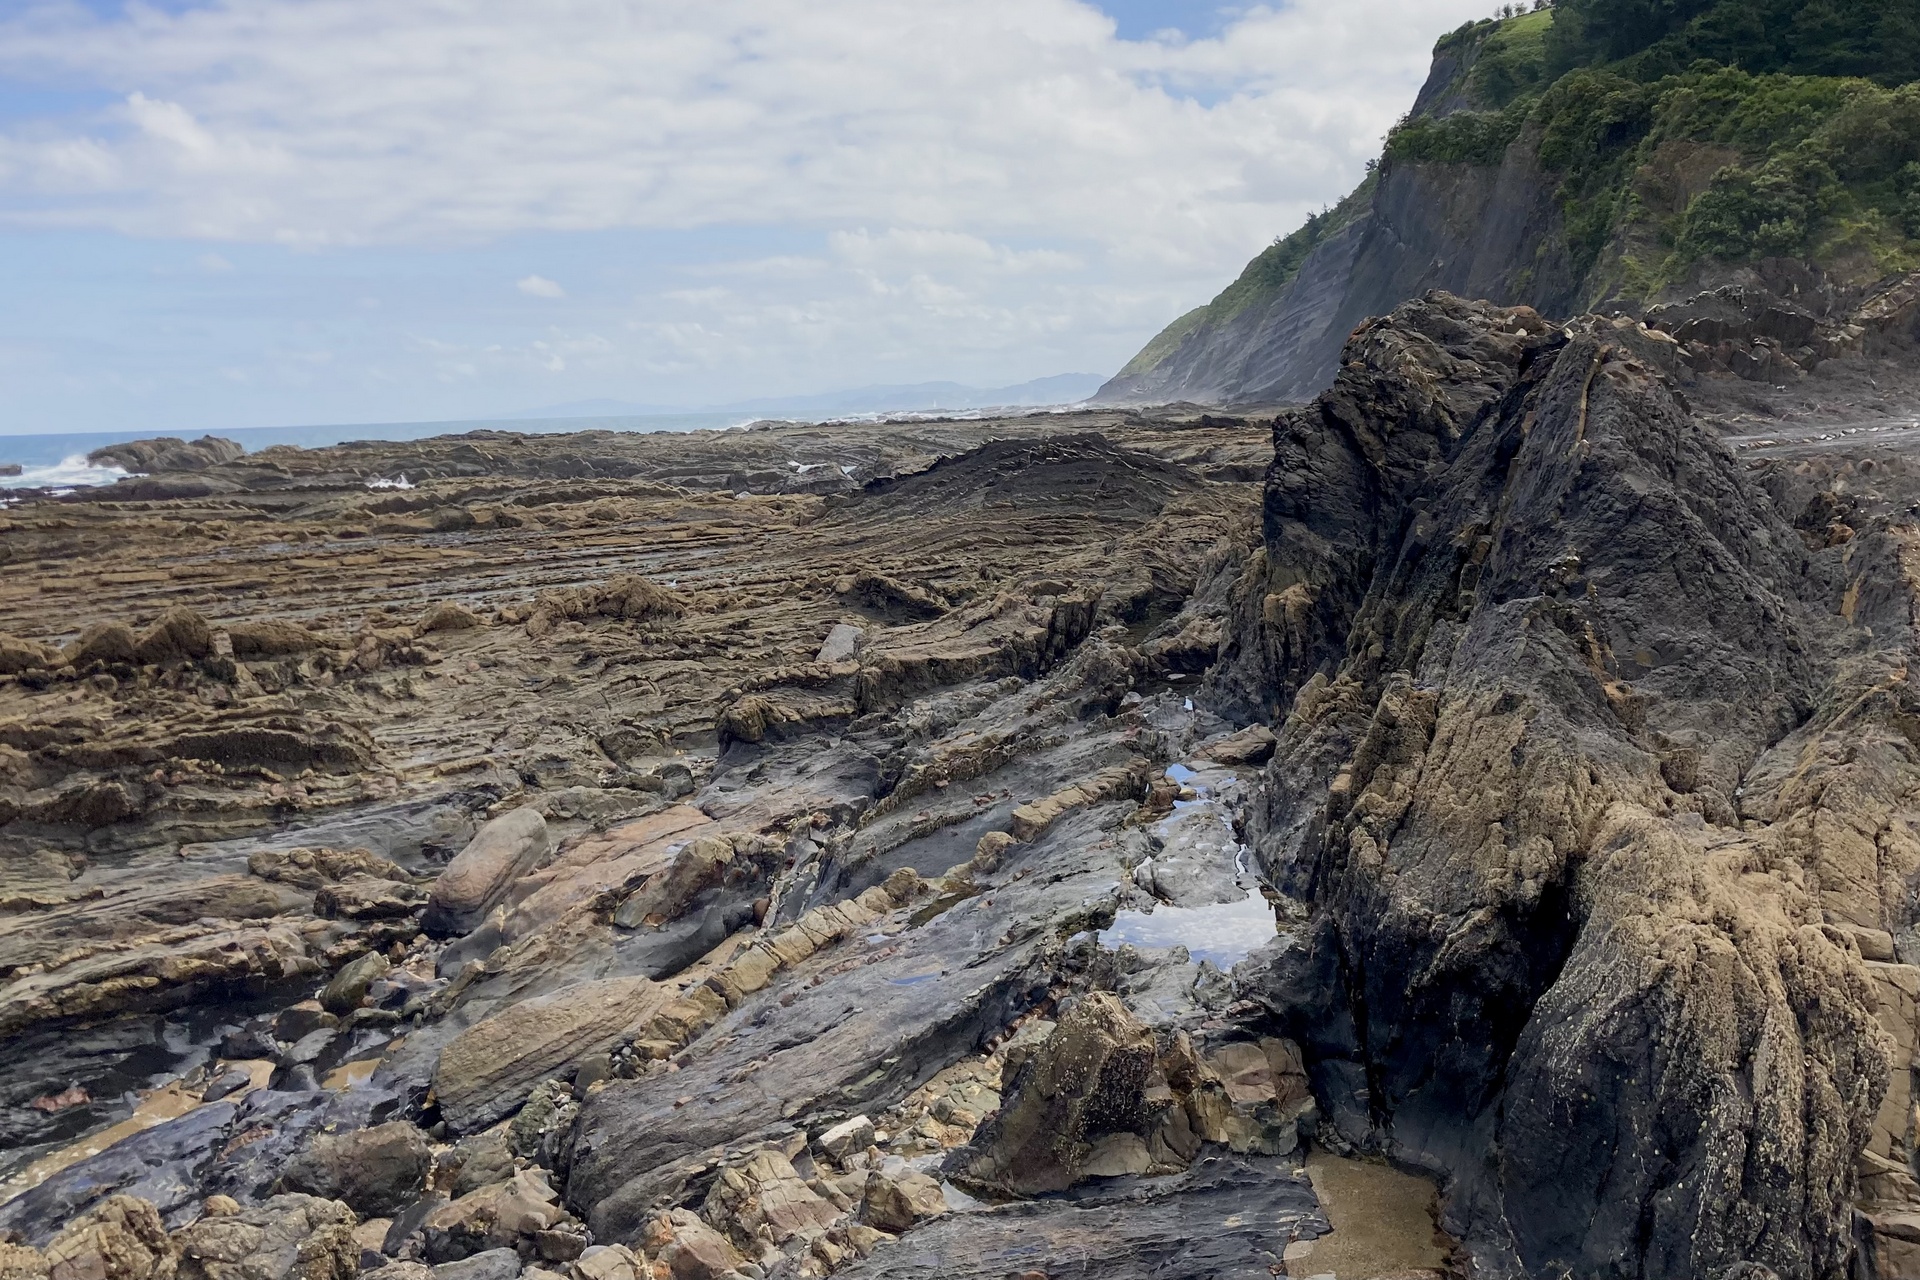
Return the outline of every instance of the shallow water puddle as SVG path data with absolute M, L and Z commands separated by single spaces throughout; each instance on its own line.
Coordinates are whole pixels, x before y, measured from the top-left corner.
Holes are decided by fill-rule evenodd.
M 178 1080 L 146 1094 L 127 1119 L 91 1134 L 82 1140 L 47 1154 L 0 1183 L 0 1203 L 16 1198 L 63 1170 L 145 1130 L 187 1114 L 204 1105 L 198 1094 L 184 1089 Z M 248 1072 L 251 1082 L 246 1090 L 238 1091 L 228 1099 L 237 1103 L 246 1092 L 267 1087 L 275 1065 L 269 1060 L 249 1060 L 232 1063 Z
M 1435 1223 L 1437 1189 L 1431 1181 L 1379 1163 L 1356 1160 L 1316 1150 L 1305 1160 L 1309 1178 L 1333 1232 L 1316 1240 L 1296 1242 L 1286 1248 L 1286 1275 L 1324 1280 L 1370 1280 L 1444 1274 L 1450 1245 Z
M 1176 763 L 1165 768 L 1166 779 L 1192 789 L 1196 799 L 1175 801 L 1174 811 L 1154 827 L 1166 848 L 1135 872 L 1136 883 L 1156 875 L 1163 887 L 1171 872 L 1203 894 L 1214 887 L 1205 883 L 1209 874 L 1231 885 L 1224 892 L 1242 895 L 1232 900 L 1187 906 L 1164 904 L 1147 911 L 1125 910 L 1118 912 L 1112 925 L 1098 934 L 1099 945 L 1112 949 L 1127 943 L 1144 950 L 1184 946 L 1195 961 L 1209 961 L 1223 970 L 1231 967 L 1278 932 L 1277 916 L 1249 866 L 1246 850 L 1235 837 L 1232 806 L 1238 789 L 1231 784 L 1231 776 Z M 1176 896 L 1161 888 L 1162 897 Z
M 1239 902 L 1191 908 L 1160 906 L 1151 912 L 1125 911 L 1117 913 L 1113 925 L 1099 933 L 1099 945 L 1111 949 L 1127 943 L 1142 949 L 1184 946 L 1195 961 L 1207 960 L 1223 970 L 1232 967 L 1259 945 L 1273 938 L 1278 930 L 1274 907 L 1256 890 Z

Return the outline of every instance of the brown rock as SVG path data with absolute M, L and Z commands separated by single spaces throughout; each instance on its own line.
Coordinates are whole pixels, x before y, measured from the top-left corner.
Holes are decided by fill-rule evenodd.
M 480 628 L 485 625 L 478 615 L 465 605 L 455 601 L 443 601 L 437 605 L 422 618 L 416 629 L 422 635 L 443 632 L 463 631 Z
M 48 1263 L 45 1255 L 38 1250 L 25 1246 L 0 1242 L 0 1280 L 48 1280 Z
M 320 638 L 304 627 L 288 621 L 266 620 L 238 624 L 227 628 L 234 656 L 241 659 L 289 656 L 309 652 L 320 647 Z
M 203 616 L 189 608 L 177 607 L 167 611 L 137 642 L 135 651 L 137 660 L 146 664 L 164 665 L 177 662 L 201 660 L 214 654 L 212 630 Z
M 393 861 L 364 849 L 338 850 L 324 847 L 281 850 L 261 850 L 249 856 L 248 873 L 264 879 L 312 889 L 361 875 L 411 884 L 413 878 Z
M 65 658 L 59 651 L 36 642 L 0 633 L 0 675 L 14 675 L 33 670 L 53 670 L 65 664 Z
M 682 1209 L 675 1209 L 654 1219 L 649 1225 L 646 1241 L 647 1247 L 668 1270 L 674 1280 L 721 1280 L 736 1270 L 745 1260 L 724 1235 L 714 1229 L 695 1213 Z
M 493 1249 L 517 1249 L 524 1239 L 531 1252 L 536 1234 L 549 1231 L 570 1218 L 541 1169 L 523 1170 L 507 1181 L 483 1188 L 433 1210 L 422 1222 L 426 1260 L 437 1263 L 455 1261 Z
M 449 864 L 433 886 L 423 924 L 436 937 L 466 933 L 478 925 L 516 879 L 533 871 L 551 850 L 551 841 L 544 818 L 536 809 L 529 807 L 515 810 L 487 823 Z
M 719 882 L 735 853 L 732 843 L 722 836 L 703 836 L 690 841 L 675 857 L 668 869 L 649 878 L 642 888 L 625 900 L 614 915 L 614 923 L 625 928 L 658 927 L 678 917 L 699 892 Z
M 1133 766 L 1116 766 L 1100 772 L 1073 785 L 1015 809 L 1011 817 L 1011 834 L 1020 841 L 1032 841 L 1066 813 L 1120 797 L 1144 794 L 1144 778 Z
M 136 659 L 137 639 L 131 628 L 122 622 L 96 624 L 85 629 L 74 643 L 68 646 L 63 655 L 67 662 L 77 665 L 91 661 L 131 663 Z
M 1202 754 L 1219 763 L 1236 766 L 1247 766 L 1264 764 L 1272 758 L 1276 744 L 1275 734 L 1266 725 L 1254 724 L 1205 748 Z
M 805 1185 L 783 1152 L 769 1148 L 757 1152 L 743 1165 L 723 1169 L 710 1190 L 701 1212 L 704 1219 L 727 1234 L 741 1249 L 753 1251 L 763 1231 L 777 1246 L 795 1237 L 820 1232 L 837 1220 L 841 1212 Z
M 354 875 L 344 880 L 322 886 L 314 897 L 314 913 L 324 919 L 379 920 L 401 919 L 421 911 L 427 902 L 427 893 L 413 884 L 365 875 Z
M 572 1262 L 568 1273 L 573 1280 L 640 1280 L 645 1262 L 623 1244 L 589 1246 Z
M 343 1016 L 360 1007 L 366 997 L 371 984 L 386 973 L 392 966 L 380 952 L 367 952 L 341 969 L 323 988 L 318 998 L 322 1007 L 329 1012 Z
M 546 635 L 560 622 L 604 618 L 640 622 L 679 618 L 687 612 L 688 602 L 678 592 L 662 587 L 643 577 L 629 574 L 617 576 L 601 586 L 542 592 L 536 599 L 532 615 L 526 623 L 528 635 L 536 639 Z
M 275 1037 L 290 1044 L 317 1030 L 338 1026 L 339 1016 L 326 1010 L 316 998 L 292 1004 L 275 1016 L 272 1026 Z
M 948 1211 L 940 1184 L 925 1173 L 910 1171 L 891 1176 L 876 1170 L 869 1174 L 865 1188 L 863 1215 L 868 1224 L 880 1230 L 898 1234 L 920 1223 L 942 1215 Z
M 448 1187 L 452 1195 L 457 1198 L 511 1178 L 518 1168 L 504 1125 L 464 1139 L 440 1158 L 439 1169 L 452 1177 L 450 1184 L 440 1174 L 436 1174 L 436 1184 Z
M 1010 833 L 995 831 L 981 836 L 976 845 L 975 853 L 969 865 L 974 872 L 981 874 L 990 874 L 1000 869 L 1009 851 L 1019 843 Z
M 513 1005 L 467 1029 L 444 1049 L 435 1072 L 434 1085 L 444 1119 L 455 1132 L 470 1132 L 493 1123 L 521 1106 L 536 1085 L 586 1056 L 611 1050 L 621 1039 L 653 1017 L 665 1002 L 662 988 L 643 978 L 619 978 L 582 983 L 553 994 Z
M 45 1258 L 49 1280 L 166 1280 L 174 1274 L 173 1250 L 157 1209 L 149 1202 L 129 1196 L 114 1196 L 86 1215 L 72 1222 L 46 1247 Z
M 174 1237 L 180 1280 L 353 1280 L 359 1273 L 359 1246 L 352 1233 L 356 1220 L 351 1210 L 339 1202 L 302 1195 L 277 1195 L 260 1205 L 241 1209 L 237 1214 L 203 1218 Z
M 1085 1176 L 1084 1167 L 1098 1140 L 1114 1133 L 1144 1134 L 1154 1127 L 1144 1090 L 1156 1060 L 1153 1033 L 1137 1021 L 1113 995 L 1097 992 L 1082 999 L 1021 1068 L 999 1113 L 983 1127 L 972 1145 L 956 1155 L 952 1175 L 955 1182 L 1000 1195 L 1024 1196 L 1065 1189 Z

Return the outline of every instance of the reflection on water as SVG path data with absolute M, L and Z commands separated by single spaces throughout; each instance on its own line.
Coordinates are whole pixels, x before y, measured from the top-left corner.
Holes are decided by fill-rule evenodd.
M 1163 948 L 1184 945 L 1195 961 L 1207 960 L 1224 970 L 1243 959 L 1255 948 L 1276 936 L 1277 920 L 1274 908 L 1257 889 L 1240 902 L 1189 908 L 1161 906 L 1151 912 L 1119 911 L 1112 926 L 1098 934 L 1100 944 L 1111 949 L 1127 943 L 1139 948 Z
M 1165 885 L 1165 873 L 1156 865 L 1184 854 L 1190 867 L 1195 861 L 1221 869 L 1231 860 L 1233 884 L 1241 896 L 1231 901 L 1188 906 L 1163 904 L 1146 911 L 1119 911 L 1112 925 L 1098 934 L 1099 944 L 1112 949 L 1126 943 L 1145 950 L 1184 946 L 1195 961 L 1210 961 L 1220 969 L 1228 969 L 1277 933 L 1277 915 L 1247 863 L 1248 850 L 1235 837 L 1231 809 L 1202 771 L 1177 762 L 1165 768 L 1166 779 L 1192 791 L 1194 799 L 1176 801 L 1173 813 L 1154 826 L 1165 847 L 1152 861 L 1154 868 L 1135 872 L 1137 882 L 1145 870 Z M 1227 777 L 1223 788 L 1230 794 L 1238 790 Z M 1224 781 L 1220 769 L 1212 770 L 1213 781 Z M 1191 882 L 1193 890 L 1202 891 L 1200 882 Z M 1176 896 L 1162 887 L 1162 896 Z

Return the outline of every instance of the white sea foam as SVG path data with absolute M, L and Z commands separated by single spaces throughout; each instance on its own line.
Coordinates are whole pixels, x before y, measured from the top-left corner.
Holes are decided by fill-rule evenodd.
M 0 489 L 48 488 L 67 489 L 108 485 L 127 477 L 131 474 L 118 466 L 97 466 L 90 463 L 85 455 L 75 454 L 52 466 L 25 467 L 19 476 L 0 476 Z
M 377 477 L 366 482 L 366 487 L 371 490 L 411 490 L 416 486 L 403 474 L 396 479 L 392 479 Z

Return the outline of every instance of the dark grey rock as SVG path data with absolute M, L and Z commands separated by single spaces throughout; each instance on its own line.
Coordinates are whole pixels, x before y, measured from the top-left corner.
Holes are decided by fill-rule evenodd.
M 1010 1204 L 983 1212 L 949 1214 L 917 1228 L 894 1244 L 881 1245 L 870 1257 L 835 1273 L 851 1280 L 998 1280 L 1030 1273 L 1123 1280 L 1266 1280 L 1285 1271 L 1281 1256 L 1289 1239 L 1315 1239 L 1331 1230 L 1305 1178 L 1295 1175 L 1290 1161 L 1256 1157 L 1207 1156 L 1187 1173 L 1170 1178 L 1114 1178 L 1081 1194 Z
M 421 1131 L 402 1120 L 363 1130 L 320 1136 L 288 1166 L 281 1180 L 284 1189 L 342 1201 L 363 1217 L 390 1217 L 418 1199 L 432 1162 L 432 1146 Z
M 56 1174 L 28 1192 L 0 1206 L 0 1232 L 17 1231 L 35 1246 L 44 1246 L 67 1222 L 116 1194 L 131 1195 L 153 1203 L 171 1227 L 198 1214 L 205 1177 L 234 1133 L 237 1108 L 230 1102 L 216 1102 L 136 1134 Z
M 1909 749 L 1879 730 L 1817 728 L 1865 691 L 1851 652 L 1886 644 L 1882 660 L 1903 663 L 1910 631 L 1842 634 L 1830 574 L 1732 453 L 1602 321 L 1543 332 L 1540 317 L 1432 294 L 1356 331 L 1332 391 L 1277 423 L 1264 510 L 1265 580 L 1249 584 L 1212 688 L 1283 724 L 1258 846 L 1274 882 L 1310 897 L 1314 917 L 1300 947 L 1264 957 L 1272 987 L 1242 979 L 1300 1041 L 1339 1133 L 1450 1176 L 1447 1223 L 1490 1265 L 1529 1274 L 1704 1276 L 1746 1259 L 1788 1274 L 1838 1274 L 1850 1250 L 1844 1192 L 1887 1079 L 1872 999 L 1843 978 L 1842 945 L 1795 922 L 1819 918 L 1822 904 L 1784 873 L 1758 892 L 1732 867 L 1766 864 L 1764 825 L 1808 820 L 1807 733 L 1864 734 L 1877 768 L 1910 777 Z M 1791 1065 L 1768 1065 L 1761 1026 L 1796 1025 Z M 1777 1113 L 1799 1132 L 1831 1135 L 1754 1164 L 1776 1142 Z M 1848 575 L 1893 574 L 1876 545 L 1854 542 Z M 1756 939 L 1777 929 L 1802 938 L 1791 961 Z M 1726 955 L 1726 966 L 1673 966 L 1675 951 Z M 1856 910 L 1904 911 L 1871 899 Z
M 435 1265 L 432 1269 L 434 1280 L 514 1280 L 521 1272 L 521 1261 L 514 1249 L 498 1248 L 479 1253 L 462 1260 Z
M 236 1068 L 227 1070 L 216 1076 L 210 1081 L 202 1095 L 204 1101 L 211 1102 L 220 1100 L 251 1084 L 252 1078 L 248 1072 Z

